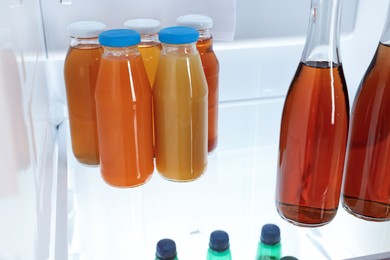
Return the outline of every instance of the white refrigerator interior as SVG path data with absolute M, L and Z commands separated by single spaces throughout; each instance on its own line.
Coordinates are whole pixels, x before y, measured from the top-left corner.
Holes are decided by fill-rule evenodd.
M 350 215 L 340 206 L 335 219 L 328 225 L 318 228 L 300 228 L 286 222 L 277 213 L 274 202 L 280 119 L 286 94 L 299 62 L 305 39 L 309 15 L 310 1 L 256 0 L 141 1 L 127 0 L 110 1 L 106 0 L 6 0 L 0 2 L 0 160 L 2 167 L 0 174 L 0 260 L 80 259 L 84 260 L 129 259 L 153 259 L 157 240 L 168 237 L 176 241 L 179 259 L 190 260 L 206 259 L 209 235 L 213 230 L 222 229 L 229 233 L 233 259 L 254 259 L 262 225 L 272 222 L 280 226 L 282 239 L 282 255 L 291 255 L 301 259 L 344 259 L 390 252 L 390 222 L 366 222 Z M 207 14 L 214 19 L 214 48 L 220 63 L 219 104 L 219 138 L 217 150 L 210 155 L 207 171 L 199 180 L 187 183 L 166 182 L 156 171 L 148 183 L 137 188 L 121 189 L 111 187 L 102 180 L 98 167 L 85 167 L 76 161 L 71 151 L 63 71 L 64 60 L 69 42 L 66 27 L 70 22 L 81 20 L 96 20 L 106 23 L 109 28 L 120 28 L 125 20 L 136 18 L 153 18 L 161 21 L 163 27 L 173 25 L 177 16 L 191 13 Z M 388 0 L 344 0 L 342 13 L 341 54 L 351 105 L 360 81 L 375 52 L 384 23 Z

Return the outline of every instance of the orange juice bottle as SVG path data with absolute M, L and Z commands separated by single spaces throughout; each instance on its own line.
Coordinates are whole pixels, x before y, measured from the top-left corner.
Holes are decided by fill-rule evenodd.
M 148 77 L 151 87 L 153 87 L 155 75 L 156 73 L 161 50 L 161 44 L 158 40 L 158 33 L 160 29 L 161 25 L 160 21 L 152 19 L 132 19 L 134 20 L 129 20 L 124 23 L 124 28 L 131 29 L 137 31 L 141 34 L 141 41 L 138 46 L 139 50 L 141 54 Z
M 104 49 L 98 76 L 96 90 L 97 119 L 99 135 L 99 146 L 101 163 L 100 168 L 103 179 L 109 184 L 116 187 L 132 187 L 140 185 L 148 181 L 154 169 L 153 158 L 152 131 L 152 93 L 141 56 L 136 45 L 140 42 L 140 34 L 136 31 L 124 29 L 103 31 L 99 36 L 99 40 Z
M 138 31 L 141 35 L 141 41 L 138 46 L 139 50 L 141 54 L 148 77 L 151 87 L 153 88 L 154 81 L 160 56 L 161 48 L 161 44 L 158 39 L 158 33 L 160 29 L 161 25 L 160 21 L 152 19 L 136 19 L 130 20 L 124 23 L 125 28 L 134 30 Z M 154 129 L 153 131 L 153 146 L 154 144 Z M 153 108 L 152 110 L 152 116 L 153 114 Z
M 208 95 L 207 84 L 196 44 L 199 34 L 197 30 L 189 27 L 176 26 L 163 29 L 159 32 L 159 39 L 162 44 L 162 51 L 153 89 L 155 134 L 155 153 L 157 170 L 164 178 L 175 181 L 193 181 L 203 174 L 207 166 L 207 121 L 208 115 L 207 111 Z
M 216 149 L 218 141 L 218 111 L 219 89 L 219 63 L 217 58 L 213 49 L 213 39 L 210 30 L 213 22 L 211 17 L 200 15 L 185 15 L 177 18 L 176 22 L 179 25 L 191 27 L 198 30 L 200 35 L 196 45 L 200 55 L 208 86 L 208 152 L 210 153 Z
M 68 26 L 68 31 L 71 38 L 70 46 L 65 60 L 64 69 L 64 75 L 66 90 L 72 148 L 74 154 L 77 160 L 82 163 L 88 165 L 99 165 L 99 150 L 96 117 L 95 91 L 97 74 L 99 69 L 100 61 L 103 50 L 98 41 L 98 35 L 107 27 L 100 22 L 88 21 L 81 21 L 73 23 Z

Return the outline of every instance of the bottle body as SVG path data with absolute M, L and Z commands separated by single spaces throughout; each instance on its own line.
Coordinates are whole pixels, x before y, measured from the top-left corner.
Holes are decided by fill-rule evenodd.
M 387 155 L 390 151 L 390 50 L 390 46 L 380 43 L 369 67 L 363 78 L 356 95 L 352 111 L 351 122 L 350 135 L 349 139 L 343 191 L 343 206 L 347 211 L 356 216 L 363 219 L 375 221 L 383 221 L 390 220 L 390 176 L 387 171 L 390 167 L 390 162 Z
M 77 39 L 71 40 L 75 42 L 70 46 L 65 60 L 64 69 L 64 76 L 67 96 L 69 120 L 72 146 L 73 153 L 79 162 L 88 165 L 99 165 L 99 149 L 97 128 L 96 115 L 95 92 L 97 75 L 99 70 L 101 56 L 103 52 L 103 48 L 99 45 L 97 38 L 86 42 Z
M 256 260 L 279 260 L 281 257 L 281 245 L 282 244 L 278 243 L 274 245 L 268 245 L 262 242 L 259 242 L 256 256 Z
M 208 88 L 208 152 L 210 153 L 216 149 L 218 141 L 218 113 L 219 91 L 219 63 L 217 58 L 213 49 L 213 38 L 209 34 L 203 38 L 201 32 L 201 36 L 197 43 L 197 48 L 199 52 L 207 82 Z
M 178 45 L 163 44 L 163 48 L 153 90 L 155 133 L 155 148 L 156 166 L 159 173 L 166 179 L 177 181 L 189 181 L 194 180 L 201 176 L 205 170 L 207 165 L 207 85 L 200 59 L 194 43 Z
M 290 86 L 285 102 L 282 117 L 280 133 L 277 172 L 276 207 L 282 218 L 298 226 L 321 226 L 327 224 L 333 219 L 337 212 L 339 202 L 347 138 L 349 118 L 349 108 L 347 88 L 340 59 L 338 53 L 338 32 L 339 24 L 338 20 L 340 5 L 339 0 L 312 0 L 312 9 L 308 35 L 300 64 Z
M 228 249 L 224 251 L 220 252 L 213 250 L 210 247 L 208 250 L 207 256 L 207 260 L 232 260 L 231 253 L 230 249 Z
M 154 169 L 153 158 L 152 129 L 152 98 L 150 85 L 143 64 L 142 59 L 136 46 L 118 49 L 112 48 L 106 48 L 103 54 L 97 82 L 96 97 L 100 149 L 101 165 L 101 172 L 104 179 L 108 184 L 118 187 L 132 187 L 140 185 L 146 182 L 151 176 Z

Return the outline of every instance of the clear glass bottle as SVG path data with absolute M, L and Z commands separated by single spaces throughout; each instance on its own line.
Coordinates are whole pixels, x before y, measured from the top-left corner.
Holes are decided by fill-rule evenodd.
M 151 87 L 153 87 L 155 75 L 156 73 L 161 50 L 161 44 L 158 39 L 158 33 L 160 29 L 161 25 L 160 21 L 153 19 L 132 19 L 134 20 L 129 20 L 124 23 L 124 28 L 131 29 L 137 31 L 141 34 L 141 41 L 138 46 L 139 50 L 141 54 L 148 77 Z
M 288 91 L 283 110 L 280 132 L 279 151 L 277 170 L 276 207 L 282 218 L 298 226 L 308 226 L 312 227 L 324 225 L 331 221 L 336 215 L 339 203 L 347 139 L 349 118 L 349 105 L 347 89 L 339 53 L 339 36 L 341 1 L 337 0 L 312 0 L 309 25 L 307 37 L 300 63 Z
M 207 260 L 231 260 L 232 258 L 230 248 L 229 238 L 228 233 L 222 230 L 215 230 L 217 231 L 213 231 L 210 235 L 209 248 L 207 254 Z
M 71 38 L 71 42 L 65 59 L 64 70 L 64 76 L 66 91 L 72 149 L 76 159 L 81 163 L 87 165 L 99 165 L 99 149 L 96 116 L 95 91 L 96 85 L 96 81 L 103 49 L 100 45 L 98 39 L 98 35 L 107 28 L 103 23 L 92 21 L 80 21 L 68 25 L 68 32 Z
M 280 230 L 278 226 L 274 224 L 266 224 L 262 227 L 260 240 L 258 244 L 256 256 L 256 260 L 279 260 L 281 257 L 281 237 Z
M 195 28 L 176 26 L 162 29 L 159 34 L 159 39 L 162 44 L 162 51 L 156 76 L 153 92 L 155 139 L 155 147 L 156 167 L 161 176 L 169 180 L 178 181 L 190 181 L 199 178 L 204 172 L 207 166 L 207 120 L 208 116 L 207 109 L 207 84 L 199 55 L 195 45 L 199 34 Z
M 389 157 L 390 149 L 390 5 L 387 12 L 387 19 L 375 54 L 361 82 L 356 94 L 352 110 L 350 132 L 347 149 L 347 153 L 343 191 L 343 207 L 350 213 L 355 216 L 366 220 L 377 221 L 386 221 L 390 220 L 390 173 L 389 175 L 390 163 Z
M 149 180 L 154 170 L 152 135 L 152 93 L 141 56 L 136 45 L 140 42 L 140 35 L 137 31 L 122 29 L 103 31 L 99 36 L 99 40 L 104 49 L 98 76 L 96 90 L 96 102 L 101 164 L 100 169 L 104 180 L 109 184 L 116 187 L 134 187 L 142 184 Z
M 156 247 L 156 256 L 155 260 L 178 260 L 177 252 L 176 247 L 174 240 L 167 238 L 159 240 Z
M 212 28 L 213 22 L 212 18 L 207 16 L 194 14 L 196 15 L 186 15 L 178 17 L 176 21 L 178 25 L 191 27 L 197 29 L 199 32 L 199 38 L 196 45 L 200 55 L 208 86 L 208 152 L 211 153 L 216 149 L 218 142 L 218 113 L 219 91 L 219 62 L 213 48 L 213 39 L 210 30 Z

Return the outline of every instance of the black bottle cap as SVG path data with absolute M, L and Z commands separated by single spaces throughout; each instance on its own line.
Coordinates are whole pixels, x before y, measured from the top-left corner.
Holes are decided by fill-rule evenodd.
M 281 260 L 299 260 L 295 257 L 291 256 L 285 256 L 280 259 Z
M 216 230 L 211 233 L 210 238 L 209 247 L 213 250 L 219 252 L 220 252 L 224 251 L 228 249 L 230 245 L 229 244 L 229 237 L 227 232 L 220 230 Z
M 268 245 L 274 245 L 280 242 L 280 230 L 278 226 L 274 224 L 267 224 L 263 226 L 261 232 L 261 242 Z
M 156 251 L 156 255 L 158 259 L 165 260 L 170 260 L 175 258 L 177 254 L 176 250 L 176 246 L 175 242 L 171 239 L 165 238 L 167 239 L 161 239 L 157 244 Z

